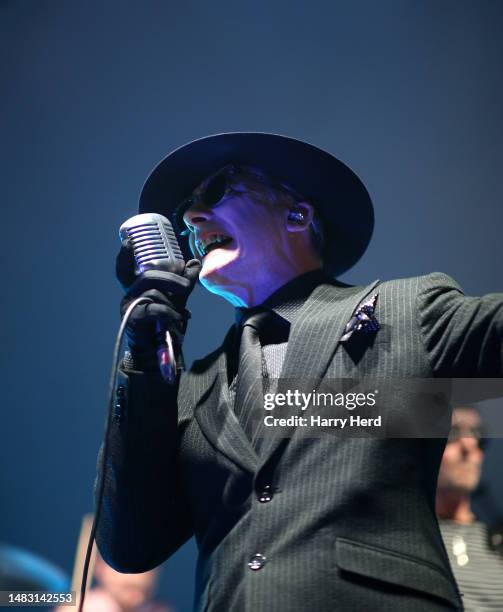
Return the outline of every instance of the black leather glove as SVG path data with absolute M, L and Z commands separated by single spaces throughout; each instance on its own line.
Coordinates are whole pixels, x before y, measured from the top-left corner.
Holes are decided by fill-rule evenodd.
M 123 244 L 116 260 L 116 276 L 126 292 L 120 306 L 122 318 L 133 300 L 141 296 L 149 298 L 154 302 L 136 305 L 130 316 L 126 331 L 131 356 L 125 362 L 125 367 L 141 370 L 158 370 L 157 357 L 157 342 L 156 323 L 160 323 L 162 329 L 170 331 L 176 351 L 180 349 L 190 313 L 185 307 L 187 300 L 195 285 L 202 264 L 196 258 L 187 262 L 182 275 L 168 272 L 154 270 L 145 272 L 139 276 L 135 276 L 135 263 L 133 249 L 130 241 L 126 240 Z

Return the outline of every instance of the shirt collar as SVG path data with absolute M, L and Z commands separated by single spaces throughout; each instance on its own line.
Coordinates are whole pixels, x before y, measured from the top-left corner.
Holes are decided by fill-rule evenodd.
M 298 313 L 313 290 L 320 284 L 334 281 L 321 268 L 301 275 L 291 280 L 285 284 L 268 297 L 261 305 L 255 308 L 236 308 L 235 317 L 236 325 L 240 326 L 243 320 L 245 319 L 256 310 L 271 310 L 281 317 L 290 324 L 292 324 Z

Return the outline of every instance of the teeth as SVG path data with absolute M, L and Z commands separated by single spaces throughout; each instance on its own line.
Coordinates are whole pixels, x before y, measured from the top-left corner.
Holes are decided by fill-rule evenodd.
M 208 247 L 216 243 L 221 243 L 229 239 L 229 237 L 221 234 L 213 234 L 207 238 L 200 240 L 196 240 L 195 244 L 197 248 L 201 255 L 206 255 L 208 251 Z

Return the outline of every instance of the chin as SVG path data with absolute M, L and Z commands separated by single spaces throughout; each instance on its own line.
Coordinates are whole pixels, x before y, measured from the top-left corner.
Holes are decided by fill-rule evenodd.
M 243 289 L 247 287 L 250 281 L 250 271 L 242 265 L 242 260 L 235 256 L 231 257 L 226 256 L 223 260 L 215 258 L 211 261 L 205 258 L 199 277 L 199 281 L 204 288 L 210 292 L 222 297 L 235 307 L 240 306 L 247 306 L 242 300 Z
M 203 260 L 203 264 L 198 278 L 202 281 L 207 281 L 208 284 L 218 283 L 219 284 L 226 281 L 235 269 L 235 263 L 238 259 L 238 254 L 234 251 L 228 251 L 223 249 L 219 249 L 216 251 L 210 252 Z
M 462 494 L 471 494 L 476 489 L 478 484 L 478 480 L 467 478 L 458 478 L 453 480 L 448 484 L 451 486 L 447 487 Z

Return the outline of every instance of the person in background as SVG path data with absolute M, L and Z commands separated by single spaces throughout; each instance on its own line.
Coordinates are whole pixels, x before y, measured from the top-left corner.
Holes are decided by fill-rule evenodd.
M 491 540 L 489 526 L 477 519 L 472 509 L 472 497 L 479 484 L 484 457 L 481 417 L 479 411 L 473 407 L 459 407 L 454 410 L 452 418 L 452 429 L 442 459 L 439 475 L 436 500 L 436 509 L 441 531 L 454 574 L 463 597 L 466 612 L 503 611 L 503 556 Z
M 159 568 L 142 573 L 130 574 L 119 573 L 113 569 L 97 554 L 94 569 L 96 584 L 86 595 L 84 603 L 84 612 L 174 612 L 173 608 L 164 603 L 154 600 L 159 576 Z M 54 612 L 63 612 L 68 611 L 68 606 L 58 606 Z

